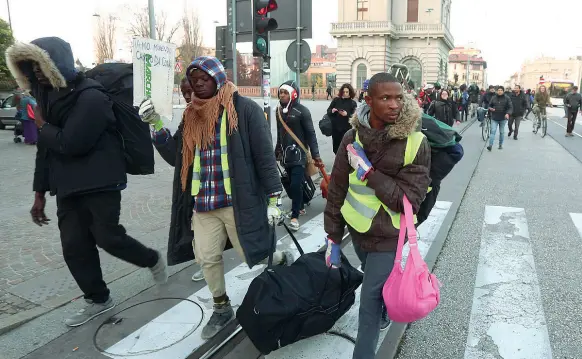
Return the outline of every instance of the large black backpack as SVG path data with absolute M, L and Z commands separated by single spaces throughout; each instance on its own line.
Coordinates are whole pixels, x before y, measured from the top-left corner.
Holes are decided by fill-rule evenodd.
M 98 82 L 104 87 L 107 94 L 113 102 L 113 108 L 117 121 L 117 128 L 122 139 L 125 156 L 126 168 L 127 173 L 133 175 L 146 175 L 154 173 L 154 152 L 151 140 L 149 125 L 141 121 L 137 110 L 133 105 L 133 65 L 122 63 L 108 63 L 99 65 L 85 73 L 86 77 L 94 80 Z
M 417 216 L 418 221 L 417 225 L 419 225 L 427 219 L 437 200 L 440 189 L 441 181 L 451 172 L 454 167 L 462 158 L 464 154 L 463 148 L 460 144 L 462 137 L 454 128 L 426 114 L 422 114 L 422 131 L 431 147 L 431 166 L 430 171 L 431 185 L 430 183 L 431 190 L 427 194 L 419 209 Z

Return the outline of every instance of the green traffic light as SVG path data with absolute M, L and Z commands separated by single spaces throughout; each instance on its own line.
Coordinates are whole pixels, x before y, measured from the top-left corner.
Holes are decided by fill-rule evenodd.
M 261 37 L 259 37 L 256 42 L 256 46 L 260 53 L 266 53 L 267 49 L 267 44 L 265 39 Z

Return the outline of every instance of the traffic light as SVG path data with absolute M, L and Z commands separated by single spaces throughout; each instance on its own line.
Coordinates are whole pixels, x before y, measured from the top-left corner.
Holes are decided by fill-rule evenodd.
M 275 30 L 278 26 L 277 21 L 273 18 L 269 18 L 267 14 L 276 10 L 278 6 L 275 0 L 253 0 L 252 4 L 253 8 L 253 21 L 254 25 L 253 30 L 253 56 L 267 57 L 269 53 L 269 46 L 268 35 L 269 31 Z
M 217 59 L 219 59 L 225 68 L 227 67 L 227 61 L 228 53 L 226 45 L 227 39 L 228 38 L 227 33 L 227 26 L 216 26 L 216 35 L 215 39 L 216 43 L 215 48 L 215 55 Z

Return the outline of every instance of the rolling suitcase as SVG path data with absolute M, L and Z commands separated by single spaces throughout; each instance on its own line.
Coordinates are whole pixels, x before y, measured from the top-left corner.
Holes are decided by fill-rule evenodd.
M 363 280 L 363 274 L 352 266 L 342 253 L 340 268 L 327 268 L 324 251 L 305 254 L 293 234 L 285 225 L 286 229 L 301 255 L 291 266 L 272 266 L 273 254 L 270 254 L 267 269 L 252 281 L 243 301 L 236 314 L 239 323 L 256 348 L 264 355 L 298 341 L 326 332 L 332 328 L 338 319 L 348 311 L 355 302 L 355 292 Z M 272 226 L 273 247 L 275 247 L 275 227 Z

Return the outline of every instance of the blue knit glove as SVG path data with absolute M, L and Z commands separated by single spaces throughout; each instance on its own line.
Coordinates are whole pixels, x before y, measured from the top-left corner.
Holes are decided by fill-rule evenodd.
M 373 169 L 372 165 L 365 154 L 364 149 L 356 142 L 352 143 L 347 146 L 348 159 L 350 164 L 354 169 L 359 180 L 364 181 L 369 173 Z
M 326 247 L 325 260 L 326 258 L 326 265 L 329 267 L 337 268 L 341 267 L 341 249 L 340 245 L 333 242 L 329 237 L 325 239 Z

